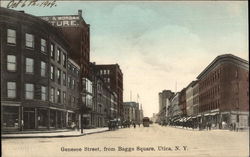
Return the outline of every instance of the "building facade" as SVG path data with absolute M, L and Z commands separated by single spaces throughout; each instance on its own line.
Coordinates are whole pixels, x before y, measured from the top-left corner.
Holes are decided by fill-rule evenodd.
M 95 68 L 97 72 L 97 75 L 101 76 L 104 80 L 105 84 L 107 84 L 107 86 L 111 91 L 116 93 L 117 97 L 117 119 L 121 119 L 119 120 L 122 121 L 124 116 L 123 115 L 123 74 L 118 64 L 108 64 L 106 65 L 95 65 Z
M 67 78 L 67 74 L 68 54 L 72 52 L 67 42 L 62 36 L 60 31 L 39 18 L 24 13 L 2 8 L 1 7 L 0 11 L 1 53 L 1 110 L 1 123 L 3 131 L 20 130 L 29 130 L 60 129 L 69 127 L 69 113 L 76 114 L 75 106 L 70 106 L 65 99 L 67 92 L 67 86 L 65 83 L 65 78 Z
M 232 123 L 236 123 L 239 128 L 245 128 L 249 126 L 249 62 L 238 57 L 230 54 L 225 54 L 217 57 L 201 72 L 197 78 L 199 82 L 199 113 L 201 114 L 203 123 L 206 123 L 207 121 L 211 121 L 215 127 L 224 128 L 228 128 Z M 226 125 L 222 125 L 223 122 Z
M 180 97 L 179 95 L 180 99 L 179 97 L 180 102 L 181 103 L 179 103 L 182 114 L 182 118 L 183 117 L 187 116 L 186 103 L 186 88 L 183 88 L 180 92 Z
M 168 110 L 167 104 L 167 100 L 170 100 L 174 95 L 174 93 L 170 90 L 163 90 L 163 91 L 159 93 L 159 117 L 158 117 L 161 124 L 165 123 L 166 121 L 166 115 L 169 113 L 165 112 Z
M 193 92 L 193 88 L 195 84 L 197 81 L 192 81 L 186 88 L 186 106 L 187 116 L 193 116 L 193 112 L 194 114 L 193 109 L 194 111 L 193 104 L 193 94 L 194 96 Z
M 124 120 L 130 121 L 130 122 L 141 123 L 140 115 L 139 104 L 140 103 L 132 102 L 124 102 L 123 107 L 124 105 Z

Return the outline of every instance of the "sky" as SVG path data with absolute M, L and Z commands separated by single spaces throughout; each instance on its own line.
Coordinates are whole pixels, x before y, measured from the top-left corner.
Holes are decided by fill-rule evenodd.
M 123 73 L 124 85 L 124 101 L 130 101 L 132 96 L 132 101 L 139 101 L 144 111 L 144 115 L 151 117 L 153 113 L 157 113 L 159 104 L 158 93 L 165 89 L 177 92 L 184 88 L 199 75 L 208 64 L 219 55 L 231 53 L 248 61 L 248 1 L 208 1 L 201 2 L 189 1 L 183 1 L 179 2 L 171 1 L 120 2 L 108 1 L 82 2 L 78 1 L 70 2 L 62 2 L 56 1 L 57 6 L 52 8 L 44 7 L 32 7 L 14 8 L 17 10 L 23 10 L 27 13 L 38 16 L 61 15 L 73 15 L 77 14 L 78 9 L 82 9 L 84 19 L 90 26 L 90 61 L 99 64 L 113 64 L 118 63 Z M 6 6 L 7 2 L 4 2 L 1 7 Z

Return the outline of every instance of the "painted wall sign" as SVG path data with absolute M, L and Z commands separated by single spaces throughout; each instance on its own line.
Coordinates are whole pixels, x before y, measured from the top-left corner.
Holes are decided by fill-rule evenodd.
M 79 26 L 79 23 L 80 19 L 78 15 L 73 15 L 69 16 L 42 16 L 41 18 L 46 21 L 53 25 L 53 26 L 62 27 L 66 27 Z

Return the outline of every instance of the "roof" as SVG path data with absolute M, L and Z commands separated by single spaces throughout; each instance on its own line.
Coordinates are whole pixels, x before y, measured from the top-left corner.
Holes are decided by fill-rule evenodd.
M 239 65 L 244 68 L 248 70 L 249 70 L 249 63 L 248 61 L 234 55 L 230 54 L 224 54 L 219 56 L 218 56 L 203 70 L 197 77 L 197 79 L 200 79 L 209 72 L 213 69 L 219 64 L 223 62 L 229 62 Z

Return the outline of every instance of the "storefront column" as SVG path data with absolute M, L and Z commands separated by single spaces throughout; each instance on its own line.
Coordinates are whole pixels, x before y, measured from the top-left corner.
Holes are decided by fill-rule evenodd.
M 47 118 L 48 121 L 47 126 L 49 131 L 50 129 L 50 109 L 48 109 L 47 113 L 48 111 L 48 120 Z
M 57 115 L 58 114 L 56 110 L 55 112 L 55 127 L 57 130 L 58 126 L 58 122 L 57 124 L 58 120 Z
M 19 125 L 20 131 L 23 131 L 24 122 L 23 119 L 23 106 L 20 106 L 19 109 Z
M 67 110 L 66 112 L 66 128 L 70 127 L 69 126 L 68 124 L 68 120 L 69 118 L 68 119 L 69 114 Z
M 35 108 L 35 118 L 34 116 L 35 120 L 35 129 L 38 129 L 38 115 L 37 108 Z

